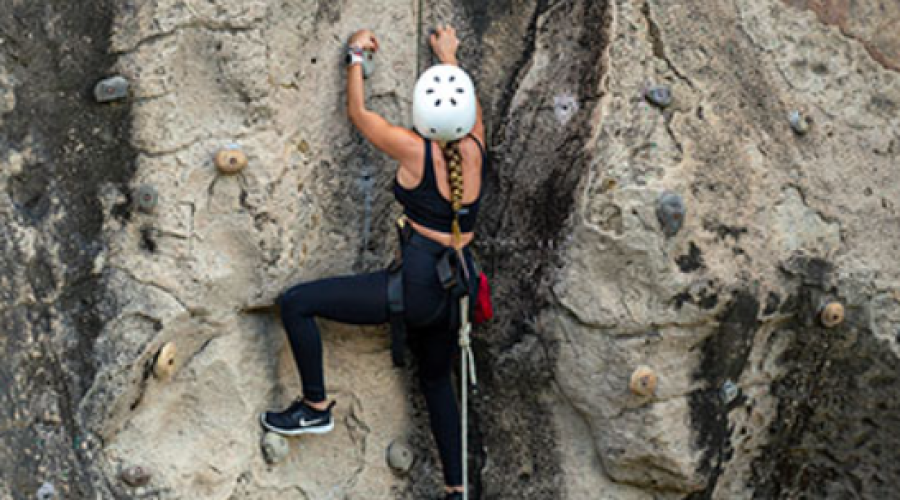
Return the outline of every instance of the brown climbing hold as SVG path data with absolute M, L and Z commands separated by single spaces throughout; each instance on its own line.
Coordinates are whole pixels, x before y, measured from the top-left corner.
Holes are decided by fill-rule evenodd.
M 631 377 L 630 384 L 630 390 L 635 394 L 641 396 L 650 396 L 655 392 L 657 385 L 657 377 L 654 371 L 650 368 L 646 366 L 639 366 L 634 372 Z
M 171 342 L 169 342 L 162 347 L 157 355 L 157 356 L 154 368 L 154 375 L 161 380 L 168 380 L 173 374 L 175 370 L 175 359 L 177 352 L 175 344 Z
M 617 181 L 612 178 L 605 178 L 601 183 L 600 188 L 600 192 L 605 193 L 611 191 L 617 187 Z
M 151 475 L 149 471 L 143 467 L 139 466 L 132 466 L 122 471 L 120 475 L 121 480 L 132 487 L 140 487 L 145 485 L 149 482 Z
M 222 149 L 216 154 L 215 161 L 217 167 L 223 174 L 234 174 L 239 172 L 247 166 L 248 162 L 246 154 L 236 145 L 229 145 Z
M 843 305 L 837 302 L 831 302 L 823 307 L 820 314 L 820 319 L 823 325 L 827 328 L 832 328 L 843 322 L 844 316 L 844 309 Z

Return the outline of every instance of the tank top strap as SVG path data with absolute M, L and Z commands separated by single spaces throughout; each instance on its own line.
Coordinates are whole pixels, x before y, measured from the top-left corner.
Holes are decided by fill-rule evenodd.
M 470 133 L 469 136 L 470 137 L 475 141 L 478 146 L 482 156 L 483 162 L 483 163 L 486 162 L 487 158 L 487 153 L 485 148 L 482 144 L 480 140 Z
M 489 159 L 485 148 L 481 141 L 472 134 L 470 132 L 469 136 L 474 140 L 478 146 L 481 153 L 482 159 L 482 163 L 481 167 L 482 179 L 485 179 Z
M 436 187 L 436 175 L 434 171 L 434 165 L 432 151 L 432 143 L 430 139 L 424 138 L 425 148 L 425 158 L 422 184 Z

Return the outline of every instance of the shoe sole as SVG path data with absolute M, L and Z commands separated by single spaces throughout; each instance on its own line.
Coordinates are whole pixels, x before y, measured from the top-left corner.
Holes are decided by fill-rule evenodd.
M 324 434 L 332 431 L 334 427 L 333 418 L 326 426 L 320 426 L 304 428 L 299 428 L 295 430 L 289 430 L 283 429 L 269 425 L 265 420 L 265 413 L 260 413 L 260 421 L 262 426 L 269 431 L 282 435 L 289 436 L 295 436 L 305 434 Z

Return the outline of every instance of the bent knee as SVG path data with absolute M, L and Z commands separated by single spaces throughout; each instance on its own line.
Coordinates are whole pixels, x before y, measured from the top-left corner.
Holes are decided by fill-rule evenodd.
M 280 295 L 276 301 L 281 310 L 282 317 L 297 315 L 306 316 L 314 314 L 311 300 L 315 296 L 311 291 L 310 283 L 301 283 L 291 287 Z

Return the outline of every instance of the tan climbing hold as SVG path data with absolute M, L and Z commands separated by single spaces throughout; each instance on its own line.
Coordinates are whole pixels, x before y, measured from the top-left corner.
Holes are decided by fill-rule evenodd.
M 844 309 L 843 305 L 837 302 L 831 302 L 823 307 L 820 314 L 820 319 L 823 325 L 827 328 L 832 328 L 842 323 L 844 318 Z
M 161 380 L 168 380 L 174 373 L 176 367 L 175 362 L 177 351 L 175 344 L 170 341 L 161 348 L 157 356 L 154 368 L 154 375 Z
M 246 154 L 236 145 L 231 145 L 222 149 L 216 154 L 215 161 L 217 167 L 223 174 L 234 174 L 239 172 L 247 166 L 248 162 Z
M 646 366 L 639 366 L 634 372 L 631 377 L 630 386 L 630 390 L 635 394 L 641 396 L 650 396 L 655 392 L 657 385 L 657 377 L 654 371 L 650 368 Z

